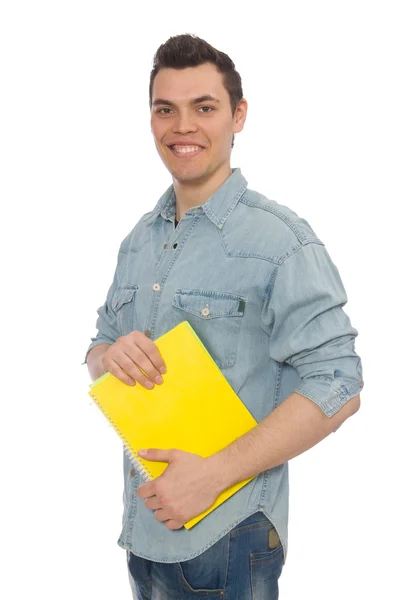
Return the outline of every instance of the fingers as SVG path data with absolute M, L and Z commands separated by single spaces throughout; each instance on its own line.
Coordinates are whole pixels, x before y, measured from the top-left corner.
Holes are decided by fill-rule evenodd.
M 144 500 L 144 504 L 148 509 L 155 510 L 162 508 L 162 506 L 160 502 L 159 501 L 157 496 L 153 496 Z
M 155 380 L 158 375 L 153 377 L 152 382 L 146 373 L 146 369 L 149 371 L 153 371 L 153 367 L 151 368 L 148 367 L 149 361 L 141 351 L 137 352 L 135 349 L 134 354 L 134 359 L 125 353 L 120 355 L 116 359 L 123 370 L 126 373 L 136 382 L 148 389 L 152 389 L 155 383 L 159 384 L 162 382 Z M 130 349 L 125 352 L 130 352 Z M 143 373 L 141 369 L 145 371 Z
M 147 389 L 152 389 L 155 383 L 159 385 L 163 382 L 160 370 L 162 368 L 166 369 L 164 361 L 157 347 L 154 342 L 146 337 L 142 332 L 136 330 L 125 336 L 121 336 L 109 349 L 103 356 L 102 361 L 104 368 L 125 383 L 131 385 L 138 383 Z
M 117 362 L 113 359 L 109 359 L 106 361 L 102 360 L 103 365 L 106 371 L 111 373 L 120 380 L 126 384 L 130 385 L 134 385 L 136 384 L 135 380 L 124 372 Z
M 134 335 L 134 342 L 144 353 L 148 357 L 150 361 L 150 368 L 154 371 L 147 374 L 152 377 L 152 374 L 156 376 L 162 373 L 161 369 L 164 369 L 163 373 L 167 372 L 166 371 L 166 366 L 164 361 L 155 343 L 147 337 L 143 332 L 135 331 L 128 335 Z
M 156 520 L 161 522 L 165 522 L 168 529 L 178 529 L 183 528 L 184 522 L 176 519 L 172 517 L 172 512 L 169 508 L 165 507 L 161 507 L 160 503 L 153 498 L 147 499 L 143 502 L 147 508 L 155 511 L 154 516 Z

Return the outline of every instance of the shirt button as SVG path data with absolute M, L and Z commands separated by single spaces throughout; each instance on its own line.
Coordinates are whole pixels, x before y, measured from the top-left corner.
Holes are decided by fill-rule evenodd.
M 160 285 L 158 283 L 154 283 L 156 284 L 153 284 L 152 289 L 156 291 L 160 290 Z
M 146 329 L 148 330 L 145 330 L 144 334 L 146 335 L 144 336 L 151 338 L 152 334 L 151 330 L 150 329 Z
M 201 314 L 204 316 L 208 316 L 209 312 L 210 312 L 208 306 L 208 304 L 206 307 L 201 310 Z

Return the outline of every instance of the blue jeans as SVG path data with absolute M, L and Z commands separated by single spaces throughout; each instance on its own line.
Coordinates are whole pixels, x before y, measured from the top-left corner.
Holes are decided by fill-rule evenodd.
M 160 563 L 138 557 L 127 550 L 127 560 L 130 582 L 135 600 L 176 600 L 220 598 L 222 600 L 278 600 L 278 580 L 282 571 L 284 559 L 282 546 L 273 525 L 262 512 L 257 512 L 243 521 L 199 556 L 189 560 L 176 563 Z

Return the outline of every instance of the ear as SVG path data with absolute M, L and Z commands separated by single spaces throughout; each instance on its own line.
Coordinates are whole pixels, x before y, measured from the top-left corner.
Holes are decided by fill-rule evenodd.
M 243 129 L 245 122 L 247 116 L 248 104 L 245 98 L 242 98 L 236 108 L 234 116 L 234 123 L 232 131 L 234 133 L 238 133 Z

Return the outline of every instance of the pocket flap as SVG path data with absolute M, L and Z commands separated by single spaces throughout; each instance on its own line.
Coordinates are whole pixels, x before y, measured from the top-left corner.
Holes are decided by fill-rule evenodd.
M 224 292 L 209 290 L 193 289 L 191 290 L 177 289 L 174 295 L 173 302 L 174 306 L 185 311 L 205 319 L 224 317 L 242 316 L 244 313 L 246 298 L 229 292 Z
M 131 302 L 131 301 L 139 286 L 135 285 L 134 286 L 124 287 L 117 288 L 114 295 L 112 303 L 113 310 L 116 312 L 125 304 Z

